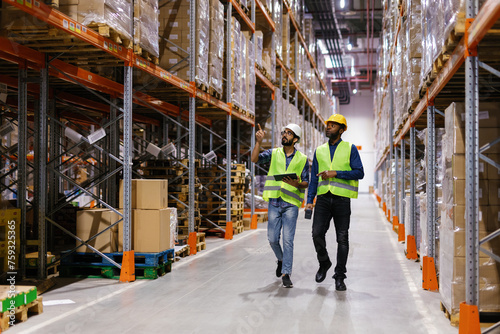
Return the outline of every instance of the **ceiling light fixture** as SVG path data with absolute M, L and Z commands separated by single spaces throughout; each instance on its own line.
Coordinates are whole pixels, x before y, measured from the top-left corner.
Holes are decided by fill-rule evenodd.
M 345 1 L 346 0 L 340 0 L 340 8 L 343 9 L 344 9 L 346 4 Z

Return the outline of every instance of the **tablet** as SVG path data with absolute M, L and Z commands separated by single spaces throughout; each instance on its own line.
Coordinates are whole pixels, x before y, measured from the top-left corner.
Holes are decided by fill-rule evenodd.
M 283 181 L 281 180 L 285 177 L 290 177 L 292 179 L 298 179 L 297 175 L 293 173 L 288 173 L 290 174 L 280 174 L 274 175 L 275 182 L 276 181 Z

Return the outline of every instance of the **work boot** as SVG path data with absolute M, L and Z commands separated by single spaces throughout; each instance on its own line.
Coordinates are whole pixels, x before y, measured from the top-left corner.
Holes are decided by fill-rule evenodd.
M 276 277 L 281 277 L 282 275 L 281 270 L 282 272 L 282 261 L 279 261 L 278 259 L 277 264 L 276 273 Z
M 316 274 L 315 279 L 317 283 L 323 282 L 326 277 L 328 271 L 332 264 L 330 260 L 326 261 L 328 262 L 320 262 L 320 266 L 319 269 Z
M 346 291 L 346 286 L 344 282 L 344 278 L 335 278 L 335 286 L 337 291 Z
M 292 282 L 289 275 L 288 274 L 284 274 L 286 275 L 283 275 L 282 279 L 283 285 L 285 288 L 292 288 L 293 286 Z

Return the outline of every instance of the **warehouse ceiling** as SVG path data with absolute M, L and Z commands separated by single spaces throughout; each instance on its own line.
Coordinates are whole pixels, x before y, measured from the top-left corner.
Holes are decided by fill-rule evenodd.
M 323 53 L 328 57 L 327 62 L 328 72 L 331 77 L 333 94 L 339 97 L 340 104 L 349 104 L 351 96 L 361 90 L 372 90 L 376 74 L 377 52 L 382 24 L 383 10 L 381 0 L 305 0 L 306 8 L 306 13 L 314 18 L 316 35 Z

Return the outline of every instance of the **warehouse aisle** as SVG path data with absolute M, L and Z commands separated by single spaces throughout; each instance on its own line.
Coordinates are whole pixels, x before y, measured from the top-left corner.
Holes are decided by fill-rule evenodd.
M 274 276 L 275 266 L 274 257 L 267 242 L 264 223 L 256 231 L 248 231 L 230 241 L 218 240 L 208 245 L 207 250 L 176 263 L 171 273 L 154 281 L 141 280 L 131 284 L 121 284 L 115 281 L 91 279 L 83 280 L 44 294 L 44 302 L 52 301 L 58 305 L 46 305 L 43 314 L 10 329 L 9 333 L 232 333 L 429 333 L 443 334 L 458 332 L 444 316 L 439 307 L 439 294 L 425 291 L 420 288 L 421 273 L 418 264 L 406 260 L 403 255 L 403 245 L 397 244 L 395 235 L 377 207 L 374 197 L 362 194 L 353 204 L 351 227 L 351 247 L 348 265 L 347 292 L 335 292 L 332 268 L 323 284 L 315 284 L 314 277 L 317 267 L 311 236 L 311 221 L 299 219 L 295 242 L 294 271 L 292 277 L 294 289 L 281 288 L 281 280 Z M 334 232 L 329 231 L 329 253 L 334 256 Z

